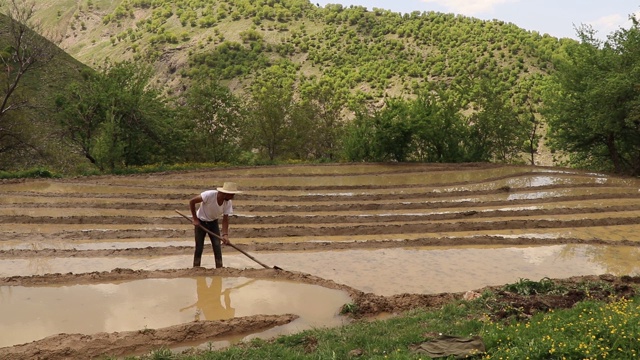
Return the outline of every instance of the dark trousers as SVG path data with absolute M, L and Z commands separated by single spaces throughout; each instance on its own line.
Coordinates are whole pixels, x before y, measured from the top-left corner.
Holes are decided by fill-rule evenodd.
M 220 239 L 208 233 L 196 225 L 195 230 L 195 249 L 193 267 L 201 266 L 201 259 L 204 248 L 204 240 L 206 235 L 209 235 L 213 250 L 215 259 L 215 265 L 217 269 L 223 266 L 221 244 Z M 206 228 L 219 236 L 220 232 L 218 220 L 208 222 L 200 220 L 200 223 Z

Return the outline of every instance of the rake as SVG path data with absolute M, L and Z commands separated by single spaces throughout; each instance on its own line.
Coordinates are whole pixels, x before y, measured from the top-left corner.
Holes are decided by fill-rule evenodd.
M 239 248 L 233 244 L 229 243 L 225 245 L 228 245 L 232 247 L 236 250 L 240 252 L 252 260 L 264 267 L 269 269 L 272 268 L 276 270 L 283 270 L 283 269 L 277 266 L 275 266 L 271 267 L 261 262 L 251 255 L 245 251 Z M 199 227 L 210 235 L 222 240 L 222 238 L 217 234 L 211 231 L 200 224 L 198 224 Z M 190 222 L 193 220 L 177 210 L 175 210 L 176 212 Z

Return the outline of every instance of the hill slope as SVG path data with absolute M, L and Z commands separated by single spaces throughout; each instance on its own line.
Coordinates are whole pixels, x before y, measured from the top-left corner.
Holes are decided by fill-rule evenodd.
M 409 96 L 425 82 L 440 82 L 453 83 L 476 78 L 490 78 L 498 80 L 515 95 L 529 92 L 546 72 L 552 57 L 565 40 L 526 31 L 512 24 L 433 12 L 401 14 L 383 10 L 368 11 L 365 7 L 332 5 L 321 8 L 303 0 L 264 1 L 231 0 L 221 1 L 155 0 L 95 0 L 80 3 L 74 0 L 42 0 L 40 16 L 47 27 L 56 29 L 65 36 L 60 47 L 82 62 L 95 68 L 105 60 L 150 60 L 157 68 L 157 81 L 178 92 L 185 86 L 184 77 L 204 73 L 221 77 L 236 91 L 244 89 L 258 73 L 283 61 L 293 65 L 282 68 L 299 83 L 311 80 L 327 81 L 347 90 L 353 96 L 376 101 L 386 96 Z
M 0 46 L 3 50 L 0 55 L 4 70 L 0 78 L 2 105 L 0 113 L 0 170 L 11 169 L 33 166 L 44 161 L 50 163 L 57 160 L 63 168 L 65 162 L 74 161 L 66 148 L 64 150 L 52 116 L 55 95 L 71 81 L 80 80 L 82 71 L 92 71 L 89 67 L 83 64 L 46 39 L 27 28 L 12 25 L 10 18 L 0 13 Z

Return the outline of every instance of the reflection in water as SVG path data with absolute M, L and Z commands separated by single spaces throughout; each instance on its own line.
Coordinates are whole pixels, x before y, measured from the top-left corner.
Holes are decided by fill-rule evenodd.
M 592 262 L 597 263 L 604 267 L 606 273 L 618 275 L 622 275 L 637 274 L 639 270 L 638 264 L 636 260 L 640 257 L 640 248 L 634 247 L 593 246 L 586 246 L 572 244 L 564 246 L 560 254 L 563 258 L 568 259 L 576 257 L 583 257 L 590 258 Z
M 218 276 L 209 278 L 205 277 L 199 277 L 196 279 L 197 295 L 197 301 L 193 304 L 187 307 L 180 309 L 181 312 L 192 308 L 196 308 L 194 319 L 195 321 L 204 320 L 219 320 L 230 319 L 235 316 L 235 309 L 231 307 L 231 300 L 230 293 L 233 288 L 227 288 L 223 292 L 222 277 Z M 241 285 L 244 286 L 252 282 L 251 281 Z M 210 285 L 206 282 L 210 279 Z M 222 305 L 221 301 L 225 302 Z
M 264 314 L 295 314 L 301 316 L 296 321 L 271 330 L 283 333 L 290 333 L 312 328 L 342 325 L 342 320 L 337 314 L 342 305 L 351 301 L 347 293 L 314 285 L 293 283 L 289 281 L 240 278 L 200 277 L 196 278 L 152 279 L 81 285 L 59 286 L 0 286 L 0 348 L 36 340 L 58 333 L 85 334 L 155 329 L 194 321 L 194 310 L 200 320 L 211 320 Z

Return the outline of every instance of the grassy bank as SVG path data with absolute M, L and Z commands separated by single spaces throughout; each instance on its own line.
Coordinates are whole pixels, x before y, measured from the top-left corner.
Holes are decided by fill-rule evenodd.
M 358 321 L 343 327 L 332 329 L 315 329 L 270 340 L 254 340 L 219 351 L 209 351 L 190 354 L 174 354 L 165 349 L 155 351 L 148 355 L 128 359 L 189 359 L 193 360 L 236 359 L 430 359 L 428 355 L 417 351 L 417 345 L 445 334 L 460 337 L 480 336 L 487 351 L 473 357 L 479 359 L 635 359 L 640 351 L 640 297 L 636 296 L 636 285 L 615 288 L 607 283 L 580 283 L 571 288 L 545 280 L 538 282 L 522 280 L 494 291 L 486 290 L 478 299 L 453 302 L 435 310 L 417 309 L 387 320 L 369 321 Z M 549 308 L 529 314 L 524 307 L 506 300 L 511 294 L 533 298 L 546 296 L 541 303 L 548 303 Z M 554 308 L 578 292 L 585 294 L 585 299 L 568 308 Z M 350 304 L 342 310 L 358 310 Z

